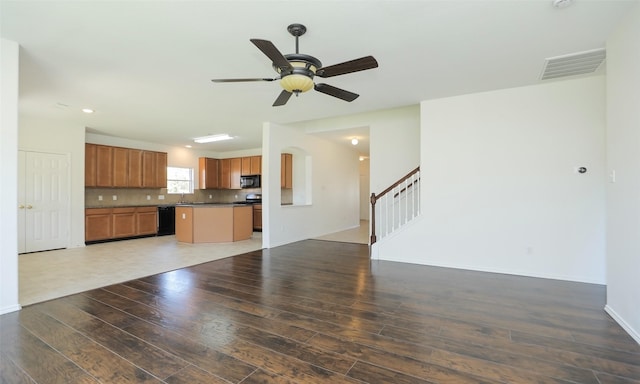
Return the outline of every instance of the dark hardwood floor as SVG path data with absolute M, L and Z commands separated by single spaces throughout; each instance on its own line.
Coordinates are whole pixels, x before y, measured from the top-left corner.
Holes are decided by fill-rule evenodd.
M 369 260 L 367 245 L 310 240 L 262 251 L 258 251 L 29 306 L 20 311 L 0 316 L 1 358 L 0 379 L 1 383 L 397 383 L 580 383 L 607 384 L 640 383 L 640 346 L 604 313 L 605 291 L 603 286 Z

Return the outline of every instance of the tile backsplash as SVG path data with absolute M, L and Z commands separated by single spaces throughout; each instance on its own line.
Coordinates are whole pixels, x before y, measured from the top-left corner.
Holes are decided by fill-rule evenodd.
M 181 194 L 168 194 L 166 188 L 159 189 L 155 188 L 151 189 L 115 188 L 85 188 L 85 208 L 104 207 L 137 206 L 175 204 L 181 202 L 201 202 L 224 203 L 231 203 L 235 201 L 244 201 L 248 193 L 260 193 L 262 189 L 222 190 L 195 190 L 193 194 L 184 194 L 184 198 Z

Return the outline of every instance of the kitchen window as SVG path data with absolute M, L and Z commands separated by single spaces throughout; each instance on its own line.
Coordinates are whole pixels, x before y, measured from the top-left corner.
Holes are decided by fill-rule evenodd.
M 193 168 L 167 167 L 167 194 L 182 194 L 187 193 L 191 194 L 194 190 L 194 175 Z

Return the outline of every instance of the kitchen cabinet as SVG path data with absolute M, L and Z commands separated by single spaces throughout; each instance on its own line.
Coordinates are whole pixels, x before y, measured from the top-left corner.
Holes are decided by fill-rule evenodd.
M 176 231 L 175 235 L 178 242 L 195 243 L 217 243 L 238 241 L 249 239 L 252 235 L 252 207 L 247 205 L 226 205 L 203 204 L 199 205 L 176 206 Z
M 135 207 L 127 207 L 125 208 L 113 208 L 111 213 L 112 217 L 112 238 L 132 237 L 136 235 L 136 222 Z
M 136 235 L 153 235 L 157 233 L 158 217 L 157 218 L 158 211 L 157 207 L 153 206 L 147 207 L 136 207 Z
M 292 189 L 292 165 L 293 163 L 292 154 L 284 153 L 281 156 L 281 189 Z
M 231 189 L 231 159 L 219 159 L 219 182 L 218 187 L 221 189 Z
M 250 175 L 261 175 L 261 156 L 250 156 L 241 158 L 241 175 L 245 176 Z
M 231 158 L 230 161 L 230 189 L 241 189 L 240 182 L 241 171 L 242 163 L 242 158 Z
M 216 189 L 220 187 L 219 179 L 221 179 L 219 169 L 220 160 L 212 158 L 201 157 L 199 160 L 199 189 Z
M 251 175 L 251 157 L 244 157 L 242 158 L 241 159 L 241 175 L 243 176 L 247 175 Z
M 104 240 L 112 238 L 112 218 L 111 209 L 107 208 L 93 208 L 85 210 L 85 242 Z
M 157 166 L 154 152 L 144 151 L 142 158 L 142 186 L 150 188 L 155 187 L 156 183 L 156 174 Z
M 108 146 L 96 145 L 96 187 L 113 187 L 113 147 Z
M 254 204 L 253 207 L 253 229 L 256 231 L 262 231 L 262 204 Z
M 135 237 L 147 235 L 155 235 L 157 232 L 157 206 L 146 206 L 144 207 L 128 207 L 106 208 L 89 208 L 85 209 L 85 243 L 114 239 Z
M 86 143 L 85 148 L 85 187 L 149 188 L 166 188 L 167 153 L 101 145 Z
M 155 152 L 156 170 L 156 183 L 155 188 L 167 188 L 167 172 L 168 158 L 168 154 L 164 152 Z
M 138 149 L 128 149 L 128 187 L 133 188 L 141 188 L 143 184 L 142 183 L 142 161 L 143 151 Z
M 142 185 L 146 188 L 166 188 L 167 184 L 166 181 L 167 153 L 148 151 L 143 151 L 142 160 Z
M 256 175 L 260 175 L 262 170 L 261 165 L 261 156 L 252 156 L 250 161 L 251 165 L 251 173 L 249 174 Z
M 97 187 L 97 172 L 96 174 L 97 166 L 97 145 L 93 144 L 85 143 L 85 187 Z
M 129 149 L 125 148 L 117 147 L 113 147 L 113 178 L 112 187 L 129 187 L 128 173 L 129 175 Z

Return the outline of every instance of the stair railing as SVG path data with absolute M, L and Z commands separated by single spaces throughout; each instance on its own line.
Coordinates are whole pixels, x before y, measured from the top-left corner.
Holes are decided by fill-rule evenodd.
M 371 231 L 370 244 L 374 244 L 378 239 L 377 234 L 383 237 L 396 230 L 410 221 L 420 213 L 420 167 L 418 167 L 406 175 L 378 194 L 372 193 L 370 198 L 371 206 Z M 379 230 L 376 232 L 376 218 L 380 220 Z

